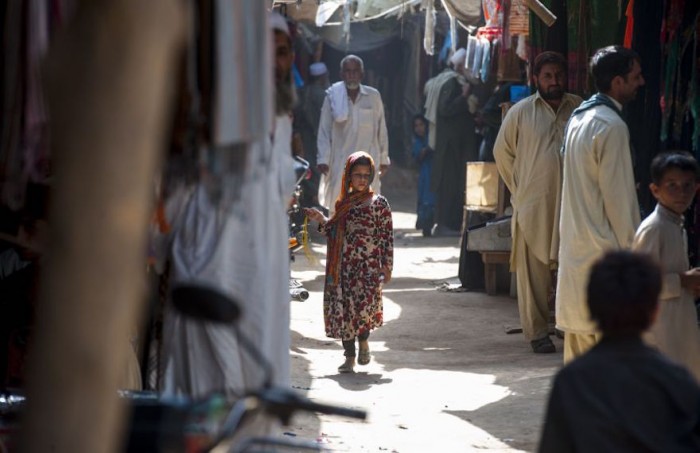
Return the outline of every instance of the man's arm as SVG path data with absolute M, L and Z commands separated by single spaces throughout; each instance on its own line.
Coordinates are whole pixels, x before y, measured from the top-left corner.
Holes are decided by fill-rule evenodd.
M 516 111 L 510 110 L 503 121 L 494 144 L 493 152 L 495 161 L 500 175 L 512 195 L 516 195 L 516 184 L 514 180 L 513 171 L 518 139 L 519 117 Z
M 389 151 L 388 146 L 388 134 L 385 119 L 383 102 L 378 94 L 375 107 L 378 115 L 377 124 L 377 143 L 379 148 L 380 162 L 380 170 L 383 166 L 385 168 L 390 165 Z
M 325 174 L 328 170 L 328 166 L 330 161 L 332 122 L 333 122 L 331 112 L 329 98 L 326 97 L 322 106 L 317 137 L 317 164 L 321 172 Z M 325 171 L 321 168 L 325 165 Z
M 647 253 L 660 263 L 663 263 L 662 256 L 661 245 L 663 240 L 661 229 L 654 225 L 646 225 L 639 229 L 636 233 L 632 247 L 633 251 Z M 662 288 L 658 299 L 665 300 L 677 298 L 681 296 L 681 290 L 682 286 L 681 282 L 682 278 L 679 273 L 668 272 L 664 272 L 662 276 Z
M 606 215 L 617 240 L 619 248 L 628 248 L 632 245 L 635 233 L 640 222 L 640 216 L 629 145 L 629 136 L 625 125 L 615 124 L 611 125 L 601 125 L 607 129 L 594 138 L 594 148 L 599 164 L 599 186 Z

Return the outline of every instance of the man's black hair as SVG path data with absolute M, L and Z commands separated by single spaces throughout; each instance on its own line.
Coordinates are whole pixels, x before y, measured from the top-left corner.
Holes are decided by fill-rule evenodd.
M 590 69 L 596 87 L 599 92 L 606 93 L 610 91 L 612 84 L 612 80 L 617 76 L 626 77 L 631 71 L 635 61 L 641 63 L 639 55 L 632 50 L 618 45 L 614 45 L 597 50 L 591 60 L 590 65 Z

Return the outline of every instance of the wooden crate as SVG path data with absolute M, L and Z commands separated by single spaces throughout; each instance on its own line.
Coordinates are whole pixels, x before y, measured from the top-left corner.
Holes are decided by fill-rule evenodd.
M 499 177 L 496 164 L 492 162 L 468 162 L 466 165 L 466 178 L 465 201 L 466 209 L 476 211 L 496 213 L 498 211 L 499 193 Z
M 512 246 L 511 227 L 511 216 L 493 221 L 489 222 L 483 225 L 471 227 L 467 236 L 467 250 L 474 251 L 503 251 L 507 252 L 511 250 Z

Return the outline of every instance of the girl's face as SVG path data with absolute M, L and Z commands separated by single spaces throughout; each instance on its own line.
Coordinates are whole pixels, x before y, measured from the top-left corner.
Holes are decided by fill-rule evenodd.
M 418 119 L 414 119 L 414 132 L 416 136 L 420 137 L 424 137 L 425 135 L 426 129 L 425 124 L 422 120 Z
M 351 170 L 350 177 L 351 175 L 350 186 L 353 191 L 358 191 L 360 192 L 368 190 L 369 186 L 370 186 L 371 168 L 369 165 L 355 165 Z

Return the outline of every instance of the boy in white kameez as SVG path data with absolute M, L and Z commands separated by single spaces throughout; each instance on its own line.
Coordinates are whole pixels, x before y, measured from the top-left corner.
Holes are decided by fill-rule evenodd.
M 686 234 L 683 214 L 689 207 L 699 186 L 699 169 L 697 161 L 688 153 L 680 152 L 671 152 L 658 155 L 652 160 L 651 171 L 652 181 L 650 188 L 658 203 L 654 211 L 641 224 L 636 233 L 633 245 L 634 250 L 650 253 L 663 268 L 663 285 L 660 297 L 659 316 L 644 337 L 645 341 L 688 369 L 700 381 L 700 337 L 694 300 L 700 288 L 700 268 L 689 269 Z

